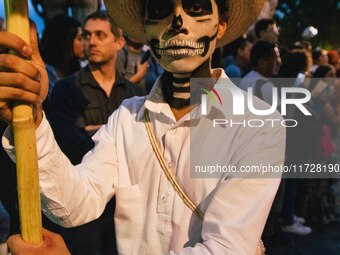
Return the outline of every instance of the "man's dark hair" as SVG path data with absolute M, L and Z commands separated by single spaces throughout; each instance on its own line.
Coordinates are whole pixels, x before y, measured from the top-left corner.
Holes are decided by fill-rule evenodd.
M 254 44 L 251 50 L 250 58 L 251 66 L 253 67 L 257 67 L 261 59 L 267 59 L 273 56 L 275 47 L 276 47 L 275 44 L 268 42 L 269 41 L 260 40 Z
M 97 11 L 87 16 L 84 22 L 84 26 L 88 20 L 93 20 L 98 19 L 102 20 L 107 21 L 110 23 L 111 31 L 115 37 L 122 37 L 123 35 L 122 30 L 115 24 L 113 20 L 108 14 L 106 11 Z
M 246 38 L 242 36 L 240 37 L 231 43 L 231 52 L 233 57 L 235 58 L 237 55 L 239 49 L 244 49 L 247 45 L 248 42 Z
M 267 29 L 269 25 L 273 25 L 277 23 L 276 22 L 274 19 L 262 19 L 258 21 L 255 26 L 254 31 L 255 29 L 255 33 L 258 39 L 260 35 L 261 30 L 262 31 L 268 30 Z

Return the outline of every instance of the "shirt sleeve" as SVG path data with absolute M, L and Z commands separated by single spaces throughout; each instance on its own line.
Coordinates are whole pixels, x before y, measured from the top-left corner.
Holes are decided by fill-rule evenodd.
M 36 132 L 39 173 L 42 210 L 49 219 L 58 224 L 65 227 L 74 227 L 91 221 L 99 217 L 102 213 L 107 203 L 114 195 L 114 185 L 117 179 L 117 160 L 115 143 L 113 139 L 113 134 L 114 130 L 113 121 L 115 114 L 113 114 L 109 120 L 108 124 L 100 129 L 93 138 L 96 145 L 95 148 L 86 154 L 81 164 L 73 166 L 69 160 L 62 152 L 54 139 L 53 133 L 49 124 L 45 117 Z M 15 160 L 15 152 L 13 144 L 13 137 L 10 129 L 7 129 L 3 137 L 3 145 L 9 155 Z M 111 154 L 111 158 L 106 156 Z
M 201 236 L 202 242 L 196 243 L 194 247 L 186 247 L 177 252 L 171 251 L 168 255 L 211 255 L 215 254 L 236 255 L 255 255 L 266 220 L 279 185 L 281 180 L 279 174 L 266 178 L 259 178 L 259 174 L 247 174 L 243 177 L 235 178 L 228 178 L 218 186 L 208 207 L 205 212 Z M 248 135 L 244 136 L 240 149 L 237 154 L 236 164 L 237 168 L 248 165 L 253 166 L 267 165 L 276 166 L 281 166 L 284 160 L 285 142 L 285 129 L 281 127 L 274 128 L 268 127 L 259 129 L 255 131 L 247 129 Z
M 228 66 L 225 70 L 226 73 L 229 78 L 242 78 L 242 75 L 241 70 L 234 65 L 232 64 L 233 65 Z

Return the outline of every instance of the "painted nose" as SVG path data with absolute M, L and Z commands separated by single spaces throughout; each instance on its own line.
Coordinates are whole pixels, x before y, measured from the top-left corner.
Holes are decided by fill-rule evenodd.
M 175 30 L 179 30 L 181 29 L 183 25 L 183 21 L 181 15 L 177 15 L 179 16 L 175 16 L 172 22 L 172 28 Z

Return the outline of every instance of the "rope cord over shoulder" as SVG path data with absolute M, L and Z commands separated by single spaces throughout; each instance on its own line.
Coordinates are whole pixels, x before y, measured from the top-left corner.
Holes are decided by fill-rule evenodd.
M 177 193 L 190 210 L 191 210 L 197 215 L 199 219 L 203 220 L 204 216 L 203 212 L 197 207 L 185 193 L 182 188 L 177 181 L 175 176 L 162 155 L 161 151 L 158 144 L 153 131 L 149 115 L 149 112 L 146 108 L 144 112 L 145 120 L 145 124 L 150 141 L 154 151 L 163 170 L 168 180 L 172 185 Z
M 203 221 L 204 217 L 204 213 L 199 209 L 185 193 L 177 181 L 175 176 L 162 155 L 161 151 L 158 144 L 153 131 L 152 126 L 149 115 L 149 111 L 145 108 L 144 114 L 145 120 L 145 124 L 149 138 L 151 144 L 160 164 L 168 180 L 172 185 L 177 193 L 181 198 L 188 208 L 196 214 L 199 219 Z M 266 250 L 263 243 L 261 239 L 260 238 L 256 251 L 256 255 L 264 255 Z

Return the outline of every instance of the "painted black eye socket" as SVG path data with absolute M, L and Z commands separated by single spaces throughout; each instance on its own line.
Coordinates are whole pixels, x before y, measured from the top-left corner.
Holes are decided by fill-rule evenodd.
M 199 15 L 203 13 L 204 11 L 201 5 L 197 4 L 192 6 L 191 5 L 190 9 L 186 9 L 184 10 L 188 13 L 186 14 L 197 14 Z
M 171 15 L 173 11 L 173 6 L 171 2 L 169 1 L 162 1 L 158 0 L 158 2 L 154 1 L 150 1 L 148 5 L 148 19 L 153 20 L 161 20 Z
M 207 15 L 211 15 L 212 13 L 212 7 L 211 0 L 183 0 L 182 3 L 184 11 L 189 15 L 193 17 L 197 17 Z

